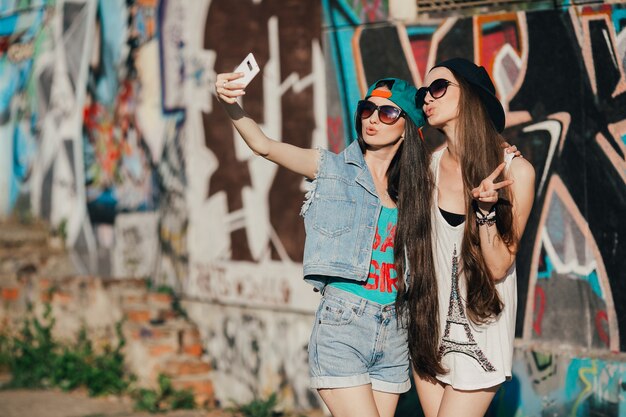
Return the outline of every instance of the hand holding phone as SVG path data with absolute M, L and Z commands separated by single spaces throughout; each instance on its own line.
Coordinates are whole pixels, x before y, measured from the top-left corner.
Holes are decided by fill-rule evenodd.
M 255 76 L 259 73 L 260 69 L 252 53 L 249 53 L 241 63 L 233 72 L 243 73 L 245 75 L 243 77 L 232 81 L 236 83 L 243 84 L 245 88 Z

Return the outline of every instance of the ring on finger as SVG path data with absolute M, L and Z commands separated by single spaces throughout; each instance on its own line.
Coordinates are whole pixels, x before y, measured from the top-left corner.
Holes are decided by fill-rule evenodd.
M 222 88 L 226 88 L 227 81 L 223 81 Z

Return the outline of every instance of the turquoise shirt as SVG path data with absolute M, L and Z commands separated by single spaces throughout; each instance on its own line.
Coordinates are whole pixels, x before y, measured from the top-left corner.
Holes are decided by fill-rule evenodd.
M 397 208 L 390 208 L 382 206 L 378 220 L 372 250 L 372 254 L 368 279 L 365 283 L 361 283 L 350 280 L 334 280 L 327 284 L 383 305 L 394 303 L 396 298 L 397 290 L 397 274 L 394 263 L 394 240 L 397 223 Z

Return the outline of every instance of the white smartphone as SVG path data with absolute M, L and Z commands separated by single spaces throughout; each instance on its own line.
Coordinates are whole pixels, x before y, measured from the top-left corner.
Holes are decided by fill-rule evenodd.
M 259 73 L 260 69 L 252 53 L 249 53 L 241 63 L 233 72 L 240 72 L 245 75 L 241 78 L 233 81 L 233 82 L 243 84 L 247 86 L 254 77 Z

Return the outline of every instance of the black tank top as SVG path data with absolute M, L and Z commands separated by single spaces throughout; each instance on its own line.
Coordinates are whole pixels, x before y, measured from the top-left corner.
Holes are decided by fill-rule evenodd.
M 452 213 L 439 208 L 440 211 L 446 222 L 452 226 L 457 226 L 465 222 L 465 215 L 463 214 Z

